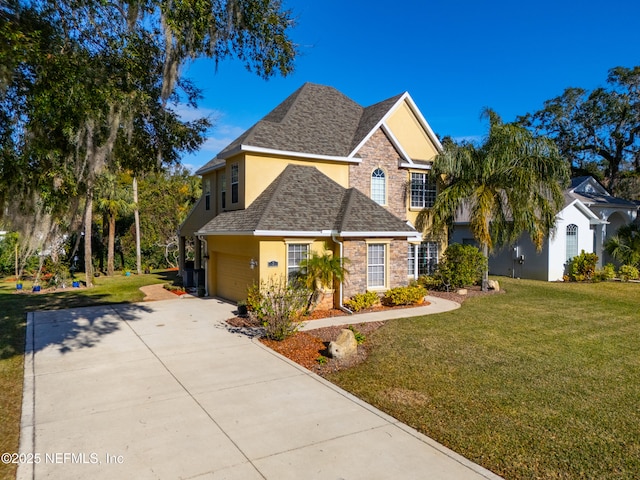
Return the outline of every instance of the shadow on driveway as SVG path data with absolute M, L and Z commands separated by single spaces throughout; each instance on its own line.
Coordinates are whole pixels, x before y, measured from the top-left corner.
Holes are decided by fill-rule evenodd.
M 34 353 L 52 346 L 56 347 L 60 353 L 68 353 L 75 350 L 94 347 L 98 343 L 106 336 L 120 330 L 124 324 L 123 321 L 134 321 L 143 313 L 149 313 L 153 311 L 150 307 L 139 304 L 117 304 L 117 309 L 108 305 L 93 307 L 76 308 L 67 310 L 44 311 L 30 312 L 28 321 L 26 353 Z

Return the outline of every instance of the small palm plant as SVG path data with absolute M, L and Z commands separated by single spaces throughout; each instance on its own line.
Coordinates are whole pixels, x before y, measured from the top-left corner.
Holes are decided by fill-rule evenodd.
M 636 224 L 629 224 L 620 227 L 616 235 L 610 238 L 605 242 L 604 247 L 605 251 L 615 259 L 624 265 L 631 265 L 636 267 L 640 267 L 640 226 Z
M 345 267 L 349 259 L 335 256 L 330 251 L 326 251 L 321 254 L 316 252 L 312 252 L 304 259 L 300 263 L 300 269 L 297 280 L 308 290 L 311 292 L 308 300 L 307 311 L 312 311 L 321 302 L 326 290 L 332 288 L 334 280 L 341 283 L 349 272 Z

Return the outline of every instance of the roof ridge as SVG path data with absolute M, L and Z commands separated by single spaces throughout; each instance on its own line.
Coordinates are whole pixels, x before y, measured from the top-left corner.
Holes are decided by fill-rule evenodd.
M 344 231 L 344 227 L 346 223 L 347 218 L 350 211 L 354 202 L 353 199 L 353 193 L 355 190 L 354 186 L 346 189 L 343 197 L 340 210 L 337 218 L 339 221 L 339 225 L 337 225 L 337 231 L 340 232 Z

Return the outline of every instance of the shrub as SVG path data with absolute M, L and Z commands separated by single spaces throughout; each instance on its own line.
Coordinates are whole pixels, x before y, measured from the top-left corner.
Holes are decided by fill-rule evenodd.
M 618 274 L 622 281 L 637 280 L 640 276 L 639 269 L 632 265 L 622 265 L 619 270 Z
M 296 333 L 299 327 L 298 320 L 304 312 L 308 297 L 308 291 L 288 282 L 285 277 L 277 279 L 273 278 L 266 282 L 262 282 L 259 288 L 255 286 L 250 287 L 248 293 L 248 306 L 251 305 L 250 316 L 264 327 L 266 337 L 273 340 L 283 340 Z
M 594 253 L 586 253 L 583 249 L 580 254 L 574 257 L 569 261 L 568 268 L 568 276 L 571 281 L 589 281 L 593 279 L 595 272 L 596 265 L 599 257 Z
M 320 254 L 316 252 L 312 252 L 299 263 L 300 268 L 296 280 L 302 284 L 308 291 L 308 295 L 307 311 L 313 311 L 324 295 L 323 290 L 332 287 L 334 280 L 341 283 L 349 272 L 344 266 L 349 262 L 348 259 L 335 256 L 328 250 Z
M 427 290 L 420 285 L 416 284 L 403 287 L 398 287 L 388 290 L 382 300 L 383 304 L 392 306 L 407 305 L 411 305 L 422 302 L 423 297 L 427 295 Z
M 356 294 L 357 295 L 352 296 L 350 300 L 346 302 L 348 308 L 355 312 L 357 312 L 367 308 L 369 308 L 379 303 L 379 296 L 374 292 L 366 291 L 368 292 Z
M 448 246 L 444 253 L 442 258 L 437 267 L 434 277 L 447 287 L 458 288 L 474 285 L 481 281 L 483 272 L 487 269 L 488 262 L 486 257 L 475 247 L 471 245 L 463 245 L 455 243 Z
M 616 277 L 616 273 L 615 266 L 609 263 L 605 265 L 602 269 L 595 272 L 594 277 L 594 281 L 602 281 L 611 280 Z
M 352 325 L 348 326 L 348 329 L 352 331 L 354 335 L 354 337 L 358 345 L 363 344 L 366 340 L 366 336 L 360 332 Z
M 250 312 L 254 311 L 259 307 L 262 300 L 262 296 L 260 292 L 260 286 L 254 282 L 247 290 L 247 301 L 246 299 L 247 310 Z
M 430 275 L 420 275 L 416 281 L 419 284 L 428 290 L 440 290 L 443 286 L 441 279 L 435 277 Z

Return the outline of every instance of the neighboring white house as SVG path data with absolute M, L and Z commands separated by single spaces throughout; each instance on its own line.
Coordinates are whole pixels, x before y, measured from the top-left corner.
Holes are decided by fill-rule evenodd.
M 608 238 L 616 234 L 620 227 L 634 221 L 637 217 L 638 205 L 633 202 L 611 196 L 601 184 L 592 177 L 580 177 L 572 180 L 571 185 L 565 192 L 565 207 L 558 213 L 556 226 L 551 236 L 545 240 L 542 250 L 538 253 L 528 236 L 521 237 L 515 244 L 494 252 L 489 259 L 489 269 L 491 274 L 550 281 L 562 280 L 568 261 L 583 250 L 588 253 L 596 253 L 599 259 L 598 263 L 599 267 L 611 261 L 602 246 Z M 456 221 L 450 243 L 475 243 L 465 219 L 461 218 Z

